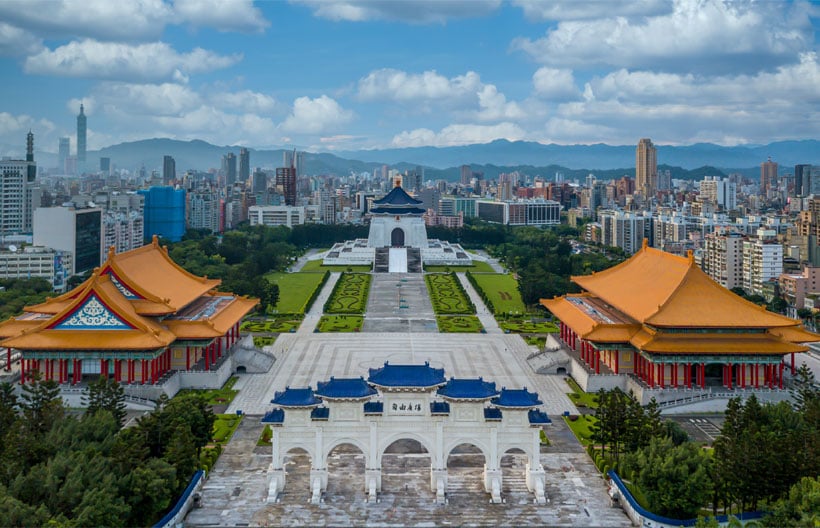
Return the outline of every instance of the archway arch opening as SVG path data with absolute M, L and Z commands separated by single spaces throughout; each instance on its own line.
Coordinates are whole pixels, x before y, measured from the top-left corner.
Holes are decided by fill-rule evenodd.
M 326 493 L 326 501 L 332 502 L 336 501 L 341 502 L 363 502 L 367 499 L 364 488 L 366 463 L 366 457 L 361 448 L 350 442 L 341 442 L 328 451 L 327 459 L 328 481 Z
M 430 489 L 431 454 L 420 441 L 410 438 L 402 438 L 394 441 L 384 450 L 381 460 L 382 480 L 382 492 L 394 495 L 396 504 L 403 504 L 409 506 L 417 504 L 420 499 L 431 500 L 433 495 Z
M 501 458 L 500 463 L 502 474 L 502 493 L 514 496 L 520 496 L 528 501 L 530 497 L 526 482 L 526 468 L 529 458 L 525 451 L 519 448 L 512 448 L 506 450 Z
M 466 442 L 457 445 L 450 450 L 446 463 L 447 471 L 447 490 L 448 498 L 454 505 L 461 502 L 468 503 L 475 500 L 476 494 L 484 493 L 484 470 L 487 460 L 482 450 L 477 446 L 471 443 Z
M 283 467 L 285 468 L 287 483 L 282 493 L 283 497 L 287 496 L 287 500 L 297 502 L 307 502 L 310 498 L 311 494 L 310 487 L 310 471 L 312 459 L 311 454 L 305 449 L 299 447 L 295 447 L 288 450 L 283 457 Z
M 405 246 L 405 233 L 403 229 L 397 227 L 392 230 L 391 235 L 391 247 L 401 247 Z

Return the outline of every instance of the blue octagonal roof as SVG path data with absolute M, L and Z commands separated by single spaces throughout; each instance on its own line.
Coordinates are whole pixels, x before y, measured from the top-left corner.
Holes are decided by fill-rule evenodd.
M 276 391 L 274 399 L 270 402 L 285 407 L 306 407 L 315 406 L 321 404 L 321 400 L 315 396 L 311 388 L 294 388 L 286 387 L 285 391 Z
M 533 425 L 551 424 L 552 422 L 548 415 L 542 411 L 536 409 L 532 409 L 528 411 L 528 416 L 530 424 Z
M 274 409 L 266 413 L 260 423 L 273 424 L 282 424 L 284 420 L 284 410 L 280 409 Z
M 486 400 L 498 395 L 498 391 L 494 382 L 489 382 L 483 381 L 483 378 L 471 379 L 462 379 L 450 378 L 445 386 L 438 389 L 438 395 L 450 399 L 463 399 Z
M 401 186 L 395 186 L 388 194 L 381 198 L 373 201 L 373 205 L 380 205 L 401 206 L 422 204 L 424 202 L 411 197 Z
M 499 407 L 507 407 L 530 408 L 543 404 L 538 398 L 537 393 L 531 393 L 525 388 L 521 389 L 512 389 L 502 388 L 500 395 L 492 400 L 493 404 Z
M 362 377 L 358 378 L 339 378 L 331 377 L 329 381 L 317 383 L 317 387 L 316 394 L 321 397 L 331 399 L 356 399 L 367 398 L 377 393 Z
M 425 362 L 424 365 L 391 365 L 386 361 L 383 367 L 374 369 L 369 369 L 369 375 L 368 382 L 378 386 L 387 387 L 432 387 L 443 385 L 446 381 L 444 374 L 444 370 L 430 367 L 429 362 Z

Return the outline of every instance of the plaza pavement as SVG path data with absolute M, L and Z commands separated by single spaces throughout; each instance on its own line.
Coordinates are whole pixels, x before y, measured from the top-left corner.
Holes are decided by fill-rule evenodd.
M 190 511 L 185 526 L 541 526 L 582 526 L 625 527 L 631 524 L 622 510 L 611 506 L 604 481 L 559 415 L 565 411 L 578 412 L 565 393 L 568 389 L 561 376 L 537 375 L 526 361 L 535 350 L 516 334 L 503 334 L 469 283 L 459 274 L 485 328 L 487 334 L 439 334 L 428 323 L 434 320 L 421 273 L 405 277 L 398 294 L 397 276 L 374 274 L 363 333 L 314 333 L 323 305 L 340 274 L 333 273 L 297 332 L 281 335 L 268 350 L 278 359 L 269 372 L 262 374 L 238 374 L 237 395 L 226 412 L 242 411 L 247 415 L 212 471 L 201 492 L 201 507 Z M 437 505 L 429 484 L 429 456 L 405 449 L 383 461 L 384 485 L 377 504 L 367 504 L 363 491 L 363 455 L 335 449 L 328 463 L 331 481 L 322 504 L 309 504 L 309 462 L 305 456 L 288 456 L 288 484 L 276 503 L 267 504 L 266 472 L 271 460 L 270 448 L 255 446 L 263 428 L 258 419 L 272 407 L 270 400 L 287 386 L 306 387 L 331 378 L 368 376 L 367 369 L 380 366 L 386 361 L 417 364 L 428 360 L 433 367 L 444 367 L 447 377 L 482 377 L 502 387 L 536 390 L 554 424 L 547 428 L 552 444 L 541 453 L 541 461 L 547 473 L 547 505 L 535 505 L 523 481 L 524 459 L 509 456 L 502 459 L 504 504 L 490 504 L 480 484 L 484 459 L 466 454 L 452 454 L 448 466 L 448 505 Z M 396 327 L 410 330 L 395 332 Z

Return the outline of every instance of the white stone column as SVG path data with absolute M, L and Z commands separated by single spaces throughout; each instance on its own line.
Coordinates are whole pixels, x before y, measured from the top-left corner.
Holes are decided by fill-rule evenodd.
M 498 431 L 496 426 L 490 428 L 490 446 L 489 459 L 485 465 L 484 478 L 485 491 L 491 494 L 491 499 L 493 503 L 501 503 L 502 472 L 499 466 L 498 445 Z
M 431 490 L 438 494 L 440 480 L 445 491 L 447 484 L 447 455 L 444 451 L 444 441 L 443 422 L 439 420 L 436 424 L 436 430 L 435 443 L 433 447 L 433 453 L 431 453 Z M 443 502 L 443 494 L 441 499 Z
M 365 489 L 368 494 L 368 502 L 375 502 L 377 498 L 377 493 L 381 491 L 382 482 L 381 475 L 381 460 L 379 452 L 379 446 L 378 423 L 370 420 L 369 443 L 368 449 L 369 455 L 366 459 L 365 478 Z
M 271 439 L 272 447 L 272 461 L 269 467 L 267 478 L 268 487 L 267 502 L 272 503 L 276 501 L 278 494 L 282 492 L 284 488 L 286 480 L 286 474 L 282 462 L 280 448 L 280 427 L 272 427 L 273 434 Z

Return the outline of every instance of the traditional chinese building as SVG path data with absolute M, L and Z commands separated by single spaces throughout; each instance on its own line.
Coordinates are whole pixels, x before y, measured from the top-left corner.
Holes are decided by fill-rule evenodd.
M 26 307 L 23 314 L 0 323 L 0 347 L 5 347 L 9 364 L 13 355 L 21 354 L 21 384 L 31 380 L 33 371 L 39 371 L 43 379 L 73 384 L 81 381 L 84 375 L 111 376 L 121 383 L 154 384 L 176 370 L 211 370 L 239 337 L 239 322 L 255 306 L 259 300 L 216 291 L 221 281 L 190 274 L 171 260 L 166 247 L 161 248 L 155 236 L 152 244 L 118 254 L 111 249 L 104 264 L 93 272 L 90 278 L 73 290 L 38 305 Z
M 272 402 L 276 407 L 263 416 L 262 423 L 272 425 L 272 462 L 268 472 L 269 486 L 268 502 L 274 502 L 285 486 L 287 471 L 286 456 L 293 450 L 305 450 L 311 458 L 310 481 L 313 503 L 318 503 L 328 484 L 328 458 L 334 449 L 343 444 L 352 445 L 362 453 L 365 463 L 361 481 L 370 501 L 375 501 L 382 488 L 382 467 L 384 454 L 393 443 L 406 439 L 418 441 L 430 455 L 430 484 L 438 502 L 443 503 L 448 481 L 447 456 L 458 447 L 467 444 L 478 448 L 484 458 L 483 487 L 494 503 L 501 503 L 502 478 L 501 459 L 507 452 L 522 452 L 528 459 L 524 470 L 527 486 L 539 504 L 545 504 L 545 471 L 540 461 L 539 432 L 551 420 L 538 408 L 542 403 L 536 394 L 523 389 L 496 388 L 496 384 L 482 379 L 446 379 L 443 370 L 428 365 L 397 365 L 386 363 L 382 367 L 369 369 L 369 378 L 332 379 L 317 384 L 317 388 L 289 388 L 276 394 Z
M 576 351 L 590 378 L 595 375 L 626 374 L 648 389 L 724 387 L 728 389 L 783 389 L 784 366 L 789 363 L 793 371 L 796 353 L 808 351 L 804 343 L 820 341 L 820 336 L 803 329 L 799 321 L 773 313 L 734 294 L 711 279 L 696 265 L 692 256 L 680 257 L 650 247 L 644 242 L 642 249 L 626 261 L 607 270 L 589 275 L 571 277 L 585 291 L 540 302 L 560 320 L 560 339 L 572 350 Z

